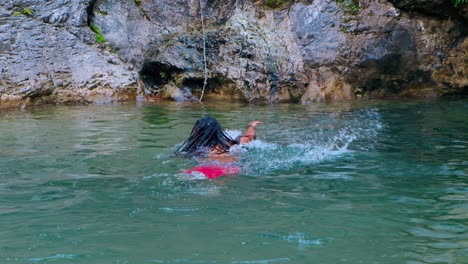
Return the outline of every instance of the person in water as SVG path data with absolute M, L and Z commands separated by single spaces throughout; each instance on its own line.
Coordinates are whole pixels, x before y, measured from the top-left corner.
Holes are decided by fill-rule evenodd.
M 245 144 L 256 139 L 256 134 L 255 127 L 262 122 L 258 121 L 250 122 L 243 134 L 234 139 L 230 137 L 215 118 L 211 117 L 205 117 L 196 121 L 189 137 L 179 148 L 176 152 L 177 154 L 201 156 L 206 155 L 210 158 L 215 158 L 223 156 L 229 153 L 229 149 L 233 146 L 239 144 Z

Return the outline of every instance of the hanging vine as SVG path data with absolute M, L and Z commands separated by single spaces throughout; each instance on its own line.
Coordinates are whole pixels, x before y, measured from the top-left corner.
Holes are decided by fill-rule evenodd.
M 204 79 L 202 91 L 199 100 L 201 103 L 205 92 L 205 90 L 207 83 L 207 70 L 206 51 L 205 31 L 204 23 L 203 8 L 203 1 L 201 0 L 199 0 L 200 11 L 200 15 L 202 30 L 202 35 L 203 53 L 204 73 Z

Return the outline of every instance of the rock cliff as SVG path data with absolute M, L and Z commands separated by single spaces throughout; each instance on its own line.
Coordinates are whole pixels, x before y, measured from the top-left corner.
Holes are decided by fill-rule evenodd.
M 133 0 L 122 1 L 102 0 L 62 0 L 50 1 L 28 0 L 0 0 L 0 104 L 13 101 L 22 102 L 58 102 L 77 101 L 106 102 L 117 100 L 164 98 L 183 100 L 200 96 L 207 77 L 206 95 L 254 101 L 307 103 L 316 101 L 352 99 L 358 97 L 432 97 L 456 93 L 466 93 L 468 85 L 468 13 L 466 7 L 454 7 L 450 0 L 427 1 L 423 0 L 386 1 L 358 0 Z

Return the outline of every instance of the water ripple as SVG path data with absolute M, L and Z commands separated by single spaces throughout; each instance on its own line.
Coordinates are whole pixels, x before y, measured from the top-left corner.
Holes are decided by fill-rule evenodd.
M 237 264 L 266 264 L 280 262 L 288 262 L 291 260 L 288 258 L 274 258 L 276 259 L 271 259 L 253 260 L 247 260 L 237 261 L 233 261 L 230 263 Z
M 55 255 L 46 257 L 38 258 L 33 258 L 27 259 L 28 261 L 35 262 L 40 262 L 53 260 L 57 260 L 66 259 L 70 260 L 78 258 L 78 255 L 72 254 L 57 254 Z

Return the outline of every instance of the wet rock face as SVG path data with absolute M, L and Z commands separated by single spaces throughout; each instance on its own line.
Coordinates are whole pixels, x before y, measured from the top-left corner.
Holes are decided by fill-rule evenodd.
M 273 9 L 268 7 L 261 1 L 203 1 L 203 10 L 207 67 L 208 91 L 253 101 L 279 102 L 284 101 L 306 103 L 316 101 L 350 99 L 356 96 L 381 97 L 405 95 L 418 96 L 434 96 L 438 94 L 464 88 L 459 86 L 462 82 L 441 82 L 432 76 L 436 70 L 444 68 L 445 75 L 452 71 L 451 63 L 444 62 L 449 54 L 460 47 L 457 43 L 467 37 L 462 28 L 462 22 L 437 17 L 405 12 L 388 2 L 381 1 L 317 1 L 288 2 L 280 8 Z M 145 83 L 147 94 L 167 95 L 166 89 L 192 89 L 195 95 L 200 95 L 204 77 L 203 44 L 199 1 L 142 1 L 137 15 L 106 18 L 110 21 L 124 21 L 129 19 L 142 26 L 131 32 L 139 39 L 147 40 L 142 49 L 134 58 L 125 58 L 133 52 L 125 50 L 126 44 L 120 45 L 121 41 L 115 41 L 118 50 L 121 45 L 124 52 L 120 56 L 129 61 L 141 61 L 137 66 Z M 110 1 L 98 1 L 96 5 L 113 6 L 118 5 Z M 432 3 L 428 6 L 446 6 L 446 2 Z M 129 34 L 118 34 L 120 39 L 127 39 Z M 103 32 L 117 32 L 117 28 L 111 28 Z M 453 6 L 448 6 L 447 12 L 451 12 Z M 99 22 L 105 30 L 107 24 Z
M 305 5 L 300 3 L 295 5 L 291 8 L 291 29 L 297 39 L 298 44 L 305 61 L 309 67 L 313 68 L 325 65 L 331 65 L 340 57 L 339 49 L 345 45 L 346 40 L 346 36 L 341 27 L 342 12 L 339 6 L 335 2 L 315 1 L 310 5 Z
M 455 48 L 451 49 L 447 57 L 443 60 L 441 68 L 440 67 L 432 73 L 432 78 L 438 83 L 444 84 L 442 87 L 442 92 L 450 94 L 451 93 L 461 93 L 468 94 L 468 38 L 465 38 L 463 42 L 459 43 Z M 460 87 L 464 87 L 464 89 L 460 89 Z
M 95 39 L 94 35 L 87 25 L 88 19 L 87 7 L 91 4 L 89 0 L 75 1 L 31 1 L 13 0 L 0 2 L 0 101 L 11 100 L 20 100 L 33 101 L 42 97 L 65 95 L 67 101 L 91 101 L 104 99 L 109 100 L 126 89 L 128 94 L 136 92 L 137 80 L 137 73 L 128 69 L 116 55 L 105 52 L 94 45 Z
M 276 1 L 274 6 L 260 0 L 149 0 L 127 1 L 97 0 L 64 0 L 50 1 L 28 0 L 0 0 L 0 98 L 34 98 L 64 94 L 74 94 L 83 98 L 93 97 L 93 93 L 109 96 L 115 94 L 135 94 L 137 90 L 145 96 L 181 100 L 200 96 L 206 78 L 206 95 L 217 94 L 224 98 L 238 98 L 253 101 L 310 103 L 316 101 L 349 99 L 357 97 L 433 96 L 466 91 L 467 84 L 466 63 L 467 38 L 466 19 L 466 8 L 454 8 L 450 1 L 397 0 L 390 1 L 352 0 Z M 97 29 L 105 40 L 103 44 L 96 43 L 96 35 L 90 28 Z M 31 15 L 25 8 L 32 9 Z

